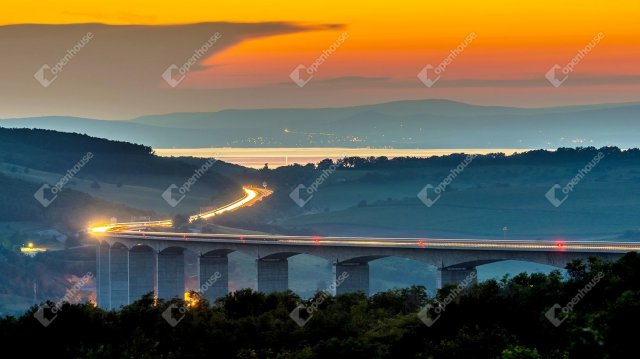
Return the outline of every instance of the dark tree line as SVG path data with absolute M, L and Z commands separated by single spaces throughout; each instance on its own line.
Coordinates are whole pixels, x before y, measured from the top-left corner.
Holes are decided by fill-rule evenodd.
M 218 300 L 211 308 L 204 300 L 182 311 L 176 310 L 186 304 L 179 300 L 157 302 L 150 294 L 117 312 L 106 312 L 90 304 L 64 305 L 53 322 L 46 328 L 34 319 L 35 307 L 20 318 L 9 317 L 0 320 L 0 341 L 4 348 L 17 350 L 26 357 L 95 358 L 282 358 L 466 358 L 628 358 L 636 356 L 636 326 L 640 317 L 640 256 L 632 252 L 613 264 L 591 259 L 588 263 L 575 262 L 567 266 L 569 278 L 565 280 L 558 271 L 550 274 L 522 274 L 499 281 L 489 280 L 470 287 L 447 305 L 433 325 L 426 326 L 416 314 L 426 303 L 436 306 L 436 299 L 442 304 L 455 287 L 441 289 L 436 298 L 427 298 L 423 287 L 393 290 L 367 298 L 362 293 L 326 297 L 306 325 L 299 327 L 288 315 L 299 303 L 309 303 L 290 292 L 267 295 L 244 289 Z M 556 303 L 567 304 L 600 272 L 604 276 L 576 305 L 565 321 L 556 328 L 544 314 Z M 172 305 L 175 326 L 170 325 L 161 315 Z
M 616 147 L 605 147 L 601 148 L 589 147 L 578 147 L 576 148 L 560 148 L 554 151 L 546 150 L 535 150 L 509 155 L 502 153 L 495 153 L 478 155 L 473 159 L 474 165 L 561 165 L 568 163 L 579 162 L 586 163 L 591 160 L 601 151 L 608 161 L 618 161 L 622 160 L 635 161 L 640 161 L 640 149 L 631 149 L 623 151 Z M 384 156 L 380 157 L 347 157 L 339 161 L 339 169 L 376 170 L 418 168 L 437 166 L 455 167 L 463 161 L 468 155 L 463 153 L 454 154 L 424 158 L 412 157 L 398 157 L 390 159 Z M 337 162 L 327 159 L 320 162 L 317 167 L 320 171 L 327 168 Z

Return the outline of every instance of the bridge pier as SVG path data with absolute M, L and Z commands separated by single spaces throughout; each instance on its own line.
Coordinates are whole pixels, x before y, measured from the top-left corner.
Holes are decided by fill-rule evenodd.
M 97 306 L 108 311 L 111 307 L 110 298 L 110 258 L 109 254 L 110 248 L 107 242 L 100 242 L 96 247 L 97 252 L 96 259 L 96 270 L 95 274 L 96 286 L 96 302 Z
M 441 289 L 448 285 L 461 285 L 466 286 L 478 283 L 477 282 L 477 271 L 476 267 L 457 267 L 453 266 L 451 267 L 444 267 L 438 269 L 439 273 L 437 280 L 437 289 Z
M 185 267 L 184 250 L 180 248 L 170 248 L 158 253 L 157 274 L 158 278 L 157 289 L 157 297 L 161 299 L 183 298 L 185 285 Z
M 199 265 L 200 271 L 199 278 L 201 296 L 206 299 L 212 304 L 216 301 L 215 300 L 228 294 L 228 255 L 207 255 L 199 257 Z
M 336 286 L 336 294 L 352 293 L 360 291 L 361 292 L 368 296 L 370 290 L 369 263 L 365 263 L 339 262 L 334 265 L 335 270 Z M 344 278 L 341 284 L 340 282 L 340 278 Z
M 142 296 L 150 292 L 155 292 L 155 282 L 157 255 L 150 247 L 144 246 L 134 246 L 129 252 L 129 303 L 139 300 Z
M 122 245 L 115 244 L 109 250 L 109 279 L 110 288 L 109 305 L 108 309 L 118 309 L 121 307 L 129 304 L 129 250 Z
M 262 258 L 257 260 L 257 273 L 258 275 L 257 282 L 258 291 L 266 293 L 281 292 L 287 291 L 288 287 L 288 258 Z

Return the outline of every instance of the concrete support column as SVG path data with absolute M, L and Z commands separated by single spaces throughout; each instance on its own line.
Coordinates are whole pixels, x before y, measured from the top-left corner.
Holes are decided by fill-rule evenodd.
M 207 299 L 212 305 L 215 301 L 215 300 L 228 294 L 228 258 L 225 254 L 221 256 L 202 256 L 199 258 L 200 266 L 200 292 L 203 298 Z
M 263 258 L 257 260 L 258 291 L 266 293 L 281 292 L 287 291 L 288 287 L 288 258 Z
M 368 263 L 361 263 L 339 262 L 335 264 L 336 290 L 336 294 L 352 293 L 360 291 L 361 292 L 368 296 L 370 290 L 369 267 Z M 341 284 L 339 278 L 344 278 Z
M 100 241 L 96 248 L 97 249 L 96 264 L 96 272 L 95 276 L 96 280 L 96 294 L 97 306 L 103 309 L 109 310 L 111 308 L 110 297 L 110 266 L 109 256 L 110 247 L 108 243 L 103 241 Z
M 465 287 L 477 283 L 477 271 L 475 267 L 459 267 L 451 266 L 453 267 L 438 268 L 439 274 L 437 281 L 437 288 L 440 289 L 448 285 L 461 285 Z
M 129 304 L 129 252 L 127 248 L 119 244 L 114 244 L 109 251 L 110 289 L 110 305 L 109 309 L 118 309 L 121 307 Z
M 184 250 L 183 254 L 184 258 L 185 266 L 185 291 L 198 291 L 200 287 L 200 255 L 193 251 L 188 250 Z
M 149 247 L 140 245 L 132 248 L 129 252 L 129 302 L 131 303 L 139 299 L 144 295 L 150 292 L 155 292 L 155 282 L 157 254 Z
M 181 248 L 170 248 L 163 251 L 158 254 L 157 273 L 157 292 L 158 298 L 167 300 L 177 297 L 183 299 L 185 287 L 185 269 L 184 250 Z

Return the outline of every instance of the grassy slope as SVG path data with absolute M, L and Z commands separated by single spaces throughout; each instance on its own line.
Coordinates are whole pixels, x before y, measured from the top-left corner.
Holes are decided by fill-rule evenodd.
M 47 183 L 53 185 L 87 153 L 91 152 L 94 156 L 75 176 L 68 187 L 111 201 L 123 203 L 134 207 L 155 211 L 163 215 L 192 212 L 202 206 L 215 206 L 235 199 L 242 195 L 241 186 L 228 176 L 222 175 L 214 169 L 205 172 L 197 181 L 185 199 L 175 208 L 170 207 L 160 196 L 171 184 L 182 185 L 205 163 L 206 159 L 172 158 L 164 158 L 153 155 L 151 148 L 139 145 L 96 138 L 78 134 L 41 130 L 15 130 L 0 128 L 0 172 L 38 184 Z M 100 184 L 100 190 L 95 190 L 90 187 L 94 181 Z M 30 173 L 24 173 L 23 167 L 28 167 Z
M 429 209 L 415 196 L 427 183 L 438 184 L 447 173 L 441 169 L 427 170 L 419 172 L 406 171 L 406 175 L 396 173 L 382 181 L 358 181 L 339 183 L 334 180 L 322 186 L 304 209 L 316 208 L 321 212 L 302 215 L 284 220 L 283 225 L 302 227 L 322 228 L 326 231 L 333 232 L 346 227 L 361 228 L 366 232 L 387 232 L 394 231 L 429 235 L 503 237 L 502 227 L 509 226 L 509 236 L 534 238 L 543 237 L 599 237 L 619 234 L 627 230 L 637 229 L 640 218 L 640 181 L 637 174 L 640 170 L 640 163 L 629 166 L 598 169 L 586 177 L 560 208 L 553 207 L 547 200 L 544 195 L 555 182 L 565 185 L 575 173 L 572 169 L 550 166 L 530 168 L 524 166 L 503 168 L 497 166 L 473 168 L 473 164 L 458 177 L 435 205 Z M 354 207 L 362 200 L 368 201 L 366 207 Z M 336 179 L 344 176 L 339 172 L 333 175 Z M 365 178 L 367 173 L 361 173 L 361 178 Z
M 195 184 L 180 204 L 174 208 L 170 207 L 161 195 L 170 184 L 175 183 L 179 186 L 187 179 L 181 176 L 148 176 L 146 181 L 142 179 L 137 181 L 148 185 L 130 185 L 124 184 L 118 188 L 116 183 L 97 181 L 100 185 L 100 189 L 96 190 L 91 187 L 93 180 L 83 178 L 81 173 L 64 187 L 87 193 L 94 197 L 116 203 L 120 203 L 141 209 L 155 211 L 158 215 L 167 216 L 174 213 L 187 213 L 196 212 L 200 207 L 217 206 L 224 204 L 239 198 L 242 194 L 241 190 L 218 194 L 213 200 L 211 195 L 218 192 L 205 183 Z M 0 174 L 38 184 L 47 183 L 52 184 L 57 182 L 64 175 L 59 173 L 30 169 L 28 173 L 24 173 L 24 167 L 6 163 L 0 163 Z M 16 173 L 12 170 L 16 168 Z

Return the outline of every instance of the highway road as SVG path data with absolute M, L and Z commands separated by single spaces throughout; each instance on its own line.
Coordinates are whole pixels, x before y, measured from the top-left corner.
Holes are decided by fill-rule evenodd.
M 209 234 L 193 233 L 183 233 L 164 231 L 148 231 L 152 228 L 173 226 L 171 219 L 157 221 L 143 222 L 131 222 L 97 226 L 89 228 L 89 233 L 96 236 L 107 235 L 112 238 L 126 238 L 142 240 L 190 241 L 195 242 L 224 243 L 233 243 L 314 246 L 341 246 L 364 247 L 445 249 L 488 250 L 594 252 L 601 253 L 624 253 L 632 251 L 640 251 L 640 242 L 579 241 L 504 240 L 468 239 L 395 238 L 373 237 L 327 237 L 305 236 L 261 235 Z M 191 222 L 200 219 L 206 220 L 220 214 L 238 209 L 245 206 L 249 206 L 272 194 L 270 190 L 248 186 L 243 188 L 245 195 L 239 199 L 216 209 L 188 217 Z
M 197 233 L 155 232 L 124 230 L 108 234 L 113 238 L 126 238 L 144 240 L 188 241 L 194 242 L 221 243 L 265 244 L 280 245 L 321 246 L 342 246 L 388 248 L 458 249 L 469 250 L 490 250 L 583 252 L 606 253 L 624 253 L 632 251 L 640 251 L 640 243 L 634 242 L 575 241 L 508 240 L 464 239 L 393 238 L 377 237 L 328 237 L 265 235 L 202 234 Z
M 237 200 L 215 209 L 194 215 L 189 217 L 190 222 L 200 219 L 205 220 L 221 214 L 227 212 L 233 211 L 246 206 L 250 206 L 268 196 L 272 194 L 271 190 L 248 186 L 244 186 L 243 191 L 245 192 L 244 196 Z M 171 227 L 173 224 L 171 219 L 142 222 L 126 222 L 95 226 L 88 228 L 88 232 L 93 234 L 102 233 L 110 233 L 143 229 L 151 227 Z

